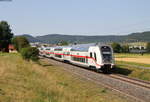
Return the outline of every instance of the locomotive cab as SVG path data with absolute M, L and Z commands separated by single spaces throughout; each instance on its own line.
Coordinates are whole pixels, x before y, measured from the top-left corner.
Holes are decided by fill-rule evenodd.
M 111 47 L 109 46 L 101 46 L 100 49 L 102 58 L 102 62 L 103 66 L 100 68 L 104 71 L 107 72 L 111 70 L 113 68 L 114 64 L 113 55 L 113 51 Z
M 113 68 L 114 64 L 113 55 L 113 51 L 111 47 L 107 45 L 102 45 L 100 46 L 93 46 L 89 48 L 89 52 L 90 56 L 89 54 L 91 60 L 89 60 L 89 66 L 93 66 L 98 70 L 102 70 L 102 71 L 107 73 L 108 72 Z

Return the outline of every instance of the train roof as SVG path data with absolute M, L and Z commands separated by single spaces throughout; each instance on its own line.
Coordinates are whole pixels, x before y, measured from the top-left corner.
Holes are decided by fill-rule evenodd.
M 41 48 L 48 49 L 61 50 L 63 50 L 63 48 L 70 49 L 72 51 L 81 51 L 85 52 L 89 50 L 89 47 L 94 46 L 110 46 L 107 44 L 99 43 L 95 44 L 97 43 L 89 43 L 87 44 L 81 44 L 66 46 L 62 46 L 48 47 L 43 47 Z
M 98 47 L 103 46 L 110 46 L 108 44 L 100 43 L 91 43 L 87 44 L 83 44 L 73 45 L 71 49 L 71 51 L 84 51 L 82 52 L 87 51 L 89 50 L 89 47 L 94 46 L 100 46 Z
M 89 47 L 91 46 L 95 46 L 97 44 L 93 43 L 89 43 L 91 44 L 85 44 L 73 45 L 71 49 L 71 51 L 88 51 Z
M 50 47 L 45 47 L 45 50 L 50 50 L 52 48 Z
M 71 48 L 71 46 L 57 46 L 52 48 L 56 49 L 60 49 L 67 48 Z

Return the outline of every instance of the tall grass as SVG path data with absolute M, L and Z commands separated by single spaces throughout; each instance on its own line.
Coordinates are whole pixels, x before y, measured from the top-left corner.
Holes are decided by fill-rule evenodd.
M 150 64 L 147 64 L 134 62 L 121 61 L 116 61 L 116 64 L 126 64 L 127 66 L 127 64 L 131 66 L 146 67 L 150 68 Z
M 117 64 L 116 68 L 112 71 L 115 73 L 122 74 L 130 77 L 137 78 L 143 80 L 150 81 L 150 69 L 145 69 L 139 68 L 132 66 L 125 65 L 119 62 L 115 63 Z
M 150 64 L 141 63 L 144 62 L 148 62 L 150 57 L 150 54 L 145 54 L 143 55 L 139 54 L 121 53 L 119 54 L 115 54 L 115 58 L 119 58 L 122 60 L 117 60 L 116 62 L 117 68 L 113 71 L 116 73 L 118 73 L 126 75 L 130 77 L 138 78 L 144 80 L 150 81 L 150 69 L 146 69 L 138 68 L 138 67 L 150 67 Z M 135 59 L 131 61 L 125 60 L 123 59 L 125 58 L 131 58 Z M 136 60 L 137 58 L 138 60 L 138 61 Z M 139 66 L 137 67 L 135 66 Z
M 1 52 L 0 57 L 0 102 L 127 102 L 128 100 L 121 96 L 107 89 L 94 84 L 93 83 L 76 76 L 72 75 L 72 74 L 65 71 L 57 66 L 52 65 L 43 60 L 40 65 L 37 64 L 33 62 L 27 62 L 23 60 L 19 54 L 2 54 Z

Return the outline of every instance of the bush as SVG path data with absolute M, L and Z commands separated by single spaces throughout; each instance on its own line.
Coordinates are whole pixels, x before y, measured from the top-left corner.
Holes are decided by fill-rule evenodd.
M 122 53 L 129 53 L 129 45 L 123 45 L 122 48 Z
M 116 42 L 112 43 L 112 45 L 111 45 L 115 53 L 121 53 L 122 49 L 121 45 L 118 43 L 114 43 Z
M 22 48 L 25 48 L 30 46 L 29 42 L 26 37 L 21 36 L 17 36 L 13 38 L 12 41 L 14 45 L 18 52 L 19 51 L 20 52 Z
M 33 61 L 38 61 L 39 57 L 38 59 L 39 51 L 37 48 L 33 47 L 25 47 L 27 48 L 22 48 L 21 53 L 21 54 L 23 58 L 24 59 L 28 61 L 32 60 Z
M 148 53 L 150 53 L 150 42 L 148 42 L 146 48 Z

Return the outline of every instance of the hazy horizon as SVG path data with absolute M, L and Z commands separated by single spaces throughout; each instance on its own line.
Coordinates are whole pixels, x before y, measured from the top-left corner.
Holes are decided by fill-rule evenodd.
M 146 32 L 150 32 L 150 31 L 144 31 L 140 32 L 134 32 L 127 34 L 115 35 L 116 34 L 112 35 L 114 34 L 110 35 L 109 34 L 107 35 L 93 35 L 95 34 L 89 35 L 87 35 L 83 34 L 85 35 L 81 34 L 55 34 L 57 33 L 53 34 L 40 34 L 42 35 L 38 34 L 40 35 L 36 35 L 29 33 L 31 34 L 15 34 L 15 36 L 16 36 L 20 35 L 18 36 L 22 35 L 30 35 L 35 37 L 40 36 L 53 35 L 64 35 L 77 36 L 124 36 L 129 35 L 135 33 L 141 33 Z
M 41 0 L 40 1 L 30 0 L 20 1 L 22 0 L 12 0 L 12 2 L 0 2 L 0 10 L 1 14 L 0 16 L 0 20 L 6 20 L 10 24 L 14 34 L 16 35 L 25 34 L 34 34 L 31 36 L 38 36 L 50 34 L 54 34 L 77 35 L 86 35 L 90 36 L 95 35 L 125 35 L 133 33 L 146 31 L 150 31 L 150 16 L 149 12 L 150 8 L 149 3 L 150 5 L 150 1 L 144 0 L 140 1 L 134 0 L 124 0 L 126 1 L 118 0 L 111 0 L 113 1 L 107 0 L 65 0 L 61 1 L 57 0 L 44 0 L 44 2 Z

